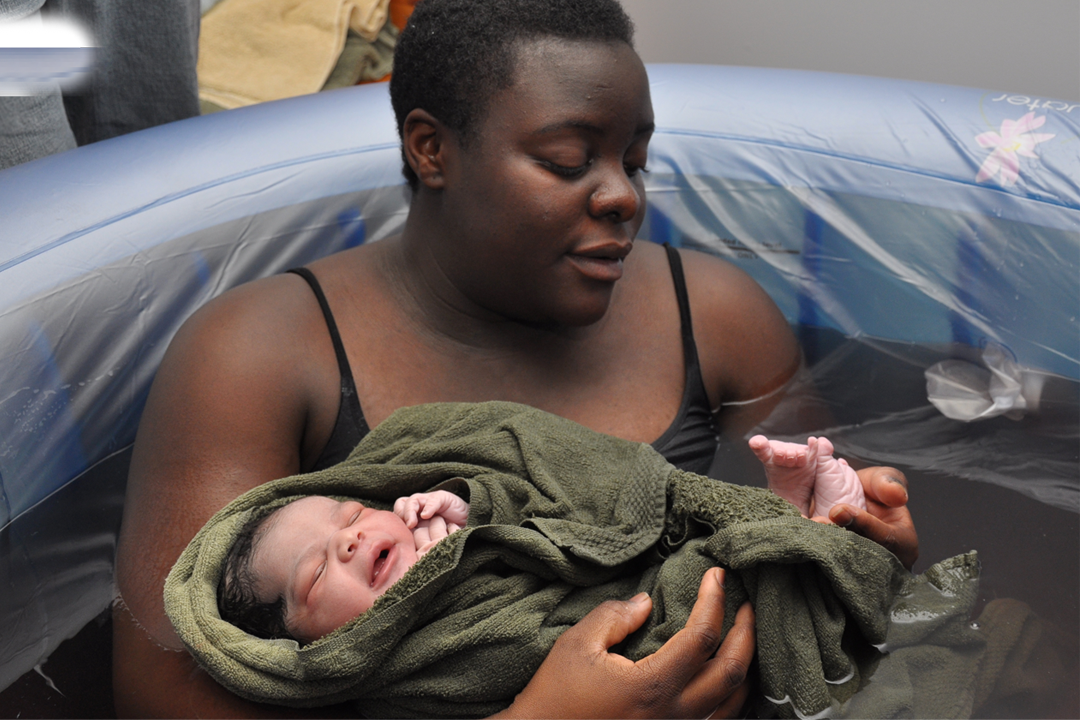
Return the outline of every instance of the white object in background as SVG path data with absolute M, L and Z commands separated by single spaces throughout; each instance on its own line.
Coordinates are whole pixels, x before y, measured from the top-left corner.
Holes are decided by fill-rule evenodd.
M 13 22 L 0 22 L 0 96 L 24 96 L 44 94 L 53 91 L 58 86 L 65 90 L 76 90 L 88 77 L 93 68 L 96 47 L 92 36 L 81 24 L 68 18 L 44 18 L 37 13 Z
M 925 370 L 928 400 L 947 417 L 968 422 L 1003 415 L 1017 421 L 1029 411 L 1037 411 L 1045 376 L 1025 369 L 1018 365 L 1002 345 L 990 342 L 983 352 L 982 359 L 985 367 L 964 360 L 952 359 L 942 361 Z

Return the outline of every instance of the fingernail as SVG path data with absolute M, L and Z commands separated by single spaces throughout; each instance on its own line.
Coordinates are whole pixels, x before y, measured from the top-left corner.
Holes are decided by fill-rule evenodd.
M 905 502 L 906 503 L 908 499 L 908 493 L 907 488 L 904 484 L 902 480 L 895 476 L 891 475 L 887 475 L 886 478 L 889 482 L 899 485 L 903 489 Z
M 714 572 L 714 577 L 720 587 L 723 588 L 725 587 L 726 575 L 725 570 L 721 568 L 717 568 L 715 574 Z
M 642 592 L 630 598 L 628 602 L 635 604 L 641 604 L 648 600 L 649 597 L 647 593 Z
M 841 508 L 830 514 L 830 518 L 832 522 L 841 527 L 846 527 L 852 524 L 855 516 L 845 509 Z

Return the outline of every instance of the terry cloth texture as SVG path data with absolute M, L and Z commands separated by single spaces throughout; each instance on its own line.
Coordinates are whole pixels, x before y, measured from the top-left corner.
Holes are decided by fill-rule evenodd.
M 760 689 L 778 705 L 759 708 L 790 717 L 818 713 L 847 701 L 881 658 L 874 646 L 886 643 L 894 600 L 904 618 L 934 617 L 920 634 L 920 623 L 900 622 L 906 637 L 894 641 L 915 647 L 897 670 L 902 680 L 885 689 L 889 702 L 867 715 L 883 716 L 911 704 L 916 688 L 903 676 L 905 664 L 923 665 L 932 656 L 944 679 L 920 702 L 942 718 L 970 713 L 971 672 L 986 642 L 968 620 L 978 570 L 974 554 L 958 556 L 915 578 L 887 550 L 848 531 L 802 519 L 792 505 L 761 489 L 735 486 L 675 469 L 648 446 L 598 434 L 569 421 L 512 403 L 426 405 L 399 410 L 365 437 L 346 462 L 319 472 L 286 478 L 256 488 L 224 508 L 196 536 L 173 568 L 165 587 L 166 610 L 187 647 L 214 678 L 244 698 L 296 706 L 311 706 L 355 699 L 364 715 L 383 717 L 485 716 L 507 707 L 532 676 L 559 635 L 604 600 L 648 591 L 655 602 L 651 618 L 617 650 L 635 660 L 655 651 L 686 623 L 703 573 L 716 564 L 728 568 L 725 634 L 739 605 L 749 597 L 756 609 Z M 371 506 L 389 509 L 395 498 L 437 486 L 457 492 L 471 502 L 468 526 L 439 543 L 363 615 L 312 644 L 254 638 L 220 619 L 215 602 L 223 557 L 252 509 L 315 494 L 356 498 Z
M 228 109 L 261 102 L 317 92 L 323 87 L 341 55 L 349 28 L 373 44 L 387 20 L 389 0 L 224 0 L 203 17 L 199 46 L 198 71 L 200 98 Z
M 345 45 L 339 59 L 323 87 L 323 91 L 363 83 L 380 81 L 388 77 L 392 69 L 393 55 L 399 32 L 393 24 L 385 23 L 375 42 L 369 41 L 350 29 Z

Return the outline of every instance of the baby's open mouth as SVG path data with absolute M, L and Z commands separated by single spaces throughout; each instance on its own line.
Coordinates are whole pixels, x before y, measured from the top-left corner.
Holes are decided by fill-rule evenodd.
M 372 570 L 372 585 L 380 574 L 389 554 L 389 549 L 385 549 L 380 552 L 379 556 L 374 562 Z

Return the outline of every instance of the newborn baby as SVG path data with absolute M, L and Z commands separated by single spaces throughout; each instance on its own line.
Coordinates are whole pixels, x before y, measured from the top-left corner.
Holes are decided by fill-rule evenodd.
M 219 610 L 223 619 L 259 636 L 289 636 L 302 643 L 312 642 L 363 613 L 438 541 L 466 525 L 469 507 L 459 496 L 443 490 L 398 498 L 392 512 L 373 509 L 355 501 L 339 501 L 319 495 L 299 499 L 252 523 L 249 542 L 237 541 L 228 558 L 219 591 Z
M 834 446 L 827 438 L 809 437 L 806 445 L 770 440 L 761 434 L 750 438 L 749 445 L 765 468 L 769 489 L 795 505 L 804 517 L 811 517 L 816 520 L 829 522 L 829 512 L 837 504 L 849 504 L 865 510 L 866 504 L 862 485 L 856 473 L 845 460 L 833 457 Z
M 392 512 L 370 509 L 355 501 L 339 501 L 323 496 L 310 496 L 291 503 L 251 524 L 250 542 L 237 541 L 227 561 L 219 592 L 219 608 L 222 618 L 260 637 L 286 636 L 308 644 L 363 613 L 437 542 L 465 525 L 470 506 L 455 494 L 441 490 L 398 498 Z M 810 437 L 806 445 L 769 440 L 760 434 L 751 439 L 749 444 L 765 467 L 770 490 L 797 506 L 804 517 L 825 518 L 833 505 L 844 502 L 866 509 L 861 483 L 846 461 L 832 457 L 833 446 L 827 439 Z
M 909 612 L 955 619 L 947 633 L 902 626 L 929 641 L 909 656 L 890 646 L 905 703 L 927 694 L 915 683 L 928 658 L 950 652 L 960 678 L 971 678 L 969 649 L 984 641 L 969 621 L 978 561 L 972 553 L 948 559 L 913 577 L 890 551 L 853 533 L 804 519 L 794 504 L 766 489 L 734 485 L 676 469 L 649 445 L 617 439 L 525 405 L 444 403 L 403 408 L 385 420 L 338 466 L 262 484 L 228 504 L 198 532 L 169 575 L 162 598 L 179 637 L 212 677 L 242 697 L 301 708 L 352 700 L 362 715 L 376 717 L 485 717 L 506 709 L 530 680 L 560 636 L 608 599 L 650 597 L 652 609 L 619 644 L 618 652 L 633 663 L 656 654 L 691 619 L 703 578 L 725 566 L 723 637 L 746 600 L 754 605 L 757 642 L 755 710 L 775 717 L 778 703 L 811 717 L 879 684 L 866 682 L 894 625 L 888 610 L 901 595 Z M 829 469 L 827 446 L 813 441 L 789 455 L 767 441 L 766 465 L 776 490 L 803 490 L 805 511 L 812 514 L 818 466 Z M 420 495 L 446 490 L 458 497 Z M 924 716 L 951 715 L 934 709 Z

